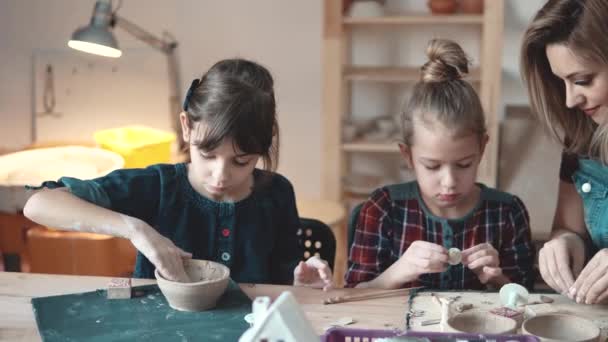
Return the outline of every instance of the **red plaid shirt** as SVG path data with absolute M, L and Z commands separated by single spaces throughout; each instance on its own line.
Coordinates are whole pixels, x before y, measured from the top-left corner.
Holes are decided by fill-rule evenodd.
M 375 191 L 370 198 L 362 207 L 356 223 L 354 238 L 349 257 L 349 265 L 346 277 L 346 285 L 351 287 L 361 282 L 369 281 L 377 277 L 399 258 L 415 240 L 423 240 L 441 245 L 448 249 L 454 247 L 464 250 L 479 244 L 488 242 L 498 251 L 503 274 L 513 281 L 532 289 L 535 276 L 533 265 L 534 261 L 535 249 L 531 241 L 528 213 L 523 203 L 518 197 L 481 185 L 480 199 L 476 207 L 461 219 L 454 220 L 441 218 L 433 215 L 426 207 L 420 197 L 416 181 L 384 187 Z M 455 266 L 449 266 L 445 272 L 421 275 L 418 280 L 404 285 L 404 287 L 419 286 L 440 289 L 486 289 L 471 270 L 460 264 Z

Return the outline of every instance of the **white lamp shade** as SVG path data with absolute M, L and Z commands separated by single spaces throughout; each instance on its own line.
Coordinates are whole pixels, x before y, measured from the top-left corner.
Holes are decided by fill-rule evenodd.
M 110 31 L 102 27 L 91 26 L 87 26 L 78 29 L 74 32 L 71 39 L 68 43 L 68 46 L 77 50 L 98 55 L 115 58 L 120 57 L 122 53 L 114 36 Z

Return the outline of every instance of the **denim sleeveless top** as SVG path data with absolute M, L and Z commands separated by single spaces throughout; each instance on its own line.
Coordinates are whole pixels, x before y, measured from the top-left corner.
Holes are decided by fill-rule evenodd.
M 604 165 L 600 162 L 595 160 L 578 158 L 578 167 L 572 175 L 572 179 L 578 193 L 582 199 L 584 207 L 585 222 L 594 246 L 599 249 L 608 248 L 608 166 Z

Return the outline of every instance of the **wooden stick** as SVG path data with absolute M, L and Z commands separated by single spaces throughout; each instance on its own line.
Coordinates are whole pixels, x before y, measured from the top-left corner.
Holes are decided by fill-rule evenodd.
M 420 287 L 416 287 L 399 289 L 395 290 L 384 290 L 367 293 L 365 294 L 340 296 L 327 298 L 323 300 L 323 304 L 327 305 L 353 301 L 372 299 L 403 295 L 407 295 L 412 290 L 424 288 L 422 286 Z

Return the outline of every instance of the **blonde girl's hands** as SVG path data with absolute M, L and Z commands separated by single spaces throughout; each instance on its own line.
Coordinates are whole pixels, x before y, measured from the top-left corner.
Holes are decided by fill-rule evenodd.
M 502 269 L 499 267 L 500 263 L 498 251 L 489 243 L 482 243 L 462 251 L 462 264 L 470 269 L 475 273 L 482 284 L 487 284 L 492 279 L 502 275 Z
M 567 295 L 573 300 L 577 297 L 569 293 L 575 282 L 574 278 L 580 273 L 583 268 L 585 259 L 585 247 L 584 242 L 579 236 L 574 233 L 565 233 L 545 243 L 539 252 L 539 270 L 544 281 L 552 288 L 559 293 Z M 576 285 L 580 286 L 582 283 L 580 282 Z
M 172 241 L 158 233 L 157 231 L 142 221 L 141 221 L 131 238 L 131 242 L 158 270 L 163 277 L 169 280 L 184 282 L 190 281 L 185 271 L 183 263 L 183 259 L 189 259 L 193 255 L 184 251 L 175 245 Z
M 438 273 L 443 272 L 447 269 L 448 261 L 448 252 L 446 248 L 437 244 L 420 240 L 416 240 L 407 249 L 405 253 L 401 256 L 397 262 L 397 266 L 396 270 L 403 277 L 402 282 L 409 282 L 418 279 L 419 275 L 430 273 Z
M 568 292 L 569 297 L 578 303 L 593 304 L 601 303 L 608 298 L 608 249 L 604 248 L 596 253 L 584 268 Z
M 305 262 L 301 260 L 294 270 L 294 286 L 307 286 L 317 288 L 322 288 L 325 292 L 333 287 L 332 272 L 327 262 L 314 255 Z

